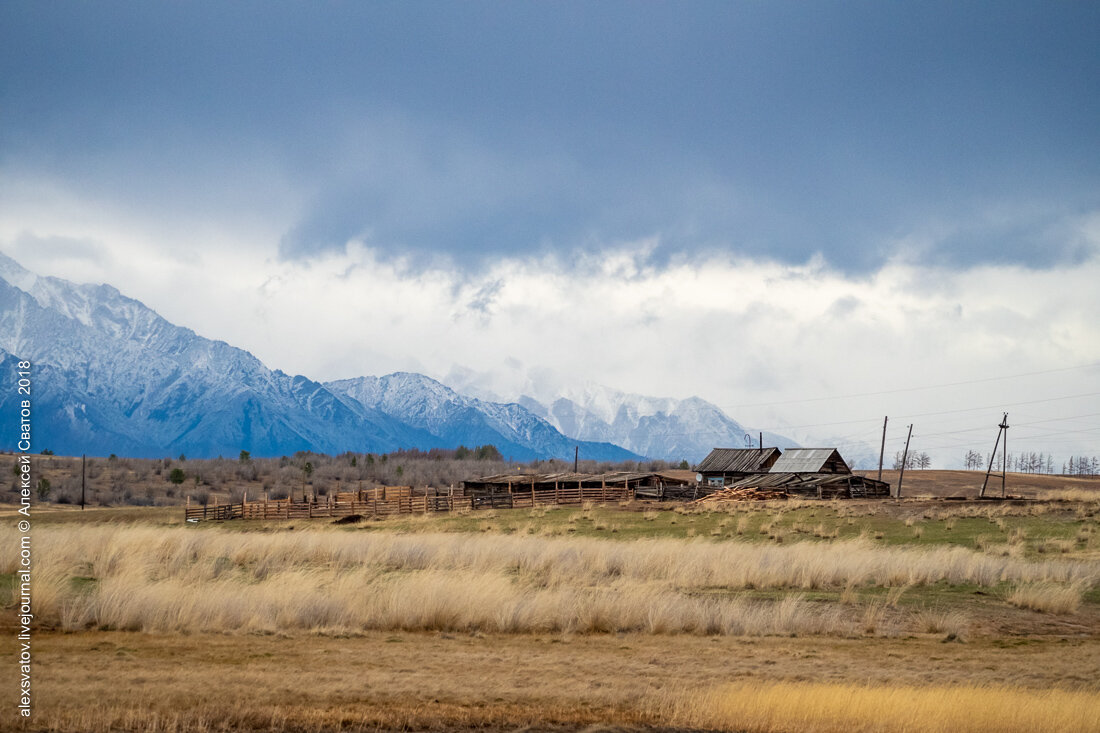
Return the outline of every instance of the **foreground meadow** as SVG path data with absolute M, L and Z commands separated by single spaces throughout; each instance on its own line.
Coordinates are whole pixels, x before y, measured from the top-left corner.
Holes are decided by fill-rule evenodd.
M 480 512 L 465 516 L 404 518 L 346 526 L 325 522 L 188 525 L 161 510 L 40 514 L 35 527 L 36 717 L 24 730 L 339 730 L 581 728 L 597 724 L 627 728 L 773 731 L 922 730 L 1100 730 L 1100 501 L 1079 500 L 1037 505 L 794 503 L 695 509 L 596 507 Z M 8 609 L 15 558 L 14 533 L 0 533 L 0 565 Z M 3 721 L 16 729 L 11 692 L 3 698 Z

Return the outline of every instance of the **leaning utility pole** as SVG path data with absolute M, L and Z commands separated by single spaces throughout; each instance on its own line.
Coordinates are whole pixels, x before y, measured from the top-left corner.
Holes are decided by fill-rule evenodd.
M 579 445 L 575 447 L 574 474 L 578 473 L 579 457 Z
M 883 463 L 888 417 L 887 415 L 884 419 L 882 438 L 880 450 L 880 458 L 878 472 L 878 481 L 882 480 Z
M 901 498 L 902 485 L 907 458 L 908 449 L 912 432 L 913 425 L 911 424 L 908 428 L 908 433 L 902 460 L 900 470 L 897 492 L 895 498 Z
M 1007 453 L 1007 431 L 1009 427 L 1007 420 L 1007 413 L 1004 413 L 1002 421 L 999 425 L 999 430 L 993 451 L 990 457 L 989 465 L 987 471 L 979 496 L 980 498 L 984 498 L 988 482 L 991 475 L 992 468 L 996 455 L 997 448 L 1001 443 L 1002 433 L 1004 436 L 1004 441 L 1002 453 L 1002 472 L 1000 476 L 1002 479 L 1002 498 L 1004 498 L 1006 493 Z

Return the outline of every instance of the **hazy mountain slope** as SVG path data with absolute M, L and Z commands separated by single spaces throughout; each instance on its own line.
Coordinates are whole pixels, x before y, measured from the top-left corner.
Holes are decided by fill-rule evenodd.
M 450 445 L 464 444 L 468 446 L 493 444 L 507 457 L 523 460 L 535 457 L 549 457 L 571 458 L 578 441 L 569 439 L 544 420 L 517 404 L 504 404 L 463 396 L 439 382 L 423 375 L 411 373 L 396 373 L 381 377 L 366 377 L 328 382 L 325 386 L 367 408 L 375 409 L 428 432 Z M 584 458 L 598 460 L 626 460 L 639 457 L 611 443 L 579 441 L 580 452 Z
M 755 445 L 759 438 L 758 430 L 745 427 L 725 414 L 719 407 L 697 397 L 682 399 L 652 397 L 624 392 L 590 382 L 573 385 L 537 373 L 532 377 L 516 381 L 503 388 L 520 391 L 516 401 L 566 435 L 581 440 L 610 442 L 646 456 L 675 461 L 685 459 L 692 463 L 699 461 L 714 447 L 742 447 L 749 443 Z M 456 368 L 444 379 L 456 389 L 484 395 L 495 394 L 490 388 L 493 376 Z M 764 444 L 785 448 L 798 446 L 797 442 L 785 436 L 764 432 Z
M 381 452 L 399 449 L 495 444 L 505 456 L 521 459 L 555 457 L 572 458 L 574 442 L 517 404 L 500 404 L 464 397 L 421 375 L 404 374 L 346 380 L 335 390 L 306 378 L 270 369 L 246 351 L 171 324 L 143 304 L 106 285 L 78 285 L 60 279 L 35 276 L 0 253 L 0 363 L 11 369 L 16 357 L 33 362 L 35 449 L 49 448 L 60 453 L 122 454 L 137 456 L 187 455 L 200 456 L 233 455 L 243 448 L 258 456 L 282 455 L 305 449 L 336 454 L 347 450 Z M 619 460 L 636 456 L 614 445 L 584 444 L 581 453 L 590 459 Z M 0 438 L 0 447 L 13 450 L 16 437 L 10 431 Z M 0 397 L 0 408 L 11 409 L 11 394 Z

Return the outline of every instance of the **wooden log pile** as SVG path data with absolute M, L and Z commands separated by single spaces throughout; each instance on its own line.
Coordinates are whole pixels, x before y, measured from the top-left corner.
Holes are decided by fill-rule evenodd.
M 691 503 L 696 504 L 709 504 L 733 501 L 751 501 L 782 500 L 788 498 L 786 492 L 781 488 L 755 487 L 732 487 L 718 490 Z

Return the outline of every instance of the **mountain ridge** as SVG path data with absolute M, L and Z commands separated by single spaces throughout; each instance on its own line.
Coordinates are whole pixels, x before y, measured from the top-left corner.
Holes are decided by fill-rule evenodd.
M 36 275 L 0 252 L 0 360 L 9 367 L 17 358 L 32 361 L 36 445 L 59 452 L 103 454 L 122 452 L 140 458 L 180 453 L 210 457 L 248 450 L 257 456 L 283 455 L 306 449 L 334 454 L 346 451 L 387 452 L 403 448 L 450 448 L 449 440 L 459 433 L 461 416 L 478 426 L 473 433 L 489 442 L 505 444 L 517 460 L 572 457 L 573 442 L 518 405 L 511 408 L 481 401 L 465 403 L 462 415 L 451 415 L 450 432 L 438 433 L 332 390 L 308 377 L 272 370 L 247 351 L 197 335 L 193 330 L 172 324 L 151 309 L 108 285 L 87 285 Z M 584 444 L 591 457 L 607 461 L 640 457 L 609 444 Z M 6 414 L 17 406 L 12 394 L 0 397 L 0 410 Z M 432 389 L 422 382 L 427 394 L 405 396 L 408 402 L 432 401 Z M 14 449 L 6 435 L 0 447 Z
M 592 382 L 563 384 L 545 371 L 539 369 L 513 377 L 506 393 L 502 396 L 492 390 L 493 376 L 472 370 L 455 368 L 442 380 L 460 391 L 498 399 L 512 399 L 546 420 L 565 435 L 578 439 L 608 441 L 649 457 L 673 461 L 687 460 L 695 464 L 715 447 L 742 447 L 756 444 L 762 431 L 765 444 L 783 448 L 800 447 L 799 443 L 787 436 L 745 427 L 717 406 L 699 397 L 677 398 L 655 397 L 622 391 Z

